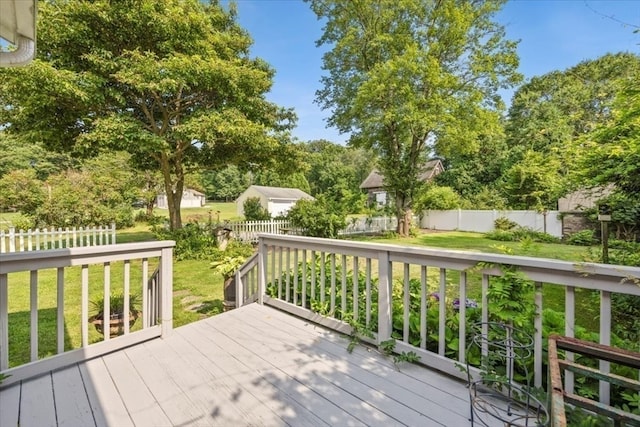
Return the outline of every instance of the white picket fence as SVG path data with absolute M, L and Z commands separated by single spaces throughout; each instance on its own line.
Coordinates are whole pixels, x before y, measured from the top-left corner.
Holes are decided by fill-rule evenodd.
M 58 228 L 27 230 L 22 230 L 16 231 L 15 228 L 9 228 L 8 231 L 0 230 L 0 253 L 18 252 L 44 250 L 76 247 L 110 245 L 116 243 L 116 227 L 114 223 L 109 226 L 89 227 Z

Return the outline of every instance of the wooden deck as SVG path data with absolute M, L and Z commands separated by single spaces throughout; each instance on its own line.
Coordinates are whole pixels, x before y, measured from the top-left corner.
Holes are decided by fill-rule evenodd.
M 251 305 L 176 329 L 169 338 L 150 341 L 0 390 L 0 427 L 85 426 L 274 426 L 467 426 L 469 409 L 467 389 L 463 383 L 419 366 L 404 364 L 398 371 L 391 361 L 372 349 L 359 345 L 351 355 L 346 351 L 347 340 L 337 334 L 266 306 Z

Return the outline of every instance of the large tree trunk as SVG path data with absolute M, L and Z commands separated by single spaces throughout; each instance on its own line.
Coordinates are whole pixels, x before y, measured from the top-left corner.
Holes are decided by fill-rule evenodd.
M 169 159 L 166 155 L 163 155 L 161 159 L 161 168 L 169 213 L 170 227 L 171 230 L 176 230 L 182 228 L 181 213 L 181 199 L 183 194 L 184 184 L 184 175 L 180 164 L 175 164 L 175 157 L 173 160 L 174 164 L 170 166 Z M 172 179 L 171 169 L 175 169 L 175 183 Z
M 396 196 L 395 200 L 396 206 L 397 228 L 396 232 L 403 237 L 408 237 L 410 233 L 411 224 L 412 218 L 412 212 L 410 208 L 406 197 L 400 196 Z

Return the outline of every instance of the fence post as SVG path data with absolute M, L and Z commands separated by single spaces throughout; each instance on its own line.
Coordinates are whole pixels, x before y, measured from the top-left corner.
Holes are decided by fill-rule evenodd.
M 391 298 L 392 290 L 391 291 L 390 269 L 389 252 L 385 251 L 379 252 L 378 259 L 379 265 L 378 270 L 379 279 L 378 284 L 379 288 L 378 303 L 378 345 L 391 338 L 392 322 Z
M 258 301 L 259 304 L 264 304 L 264 295 L 266 287 L 266 283 L 268 254 L 268 246 L 264 243 L 263 239 L 259 239 L 258 250 L 259 255 L 258 260 Z
M 160 263 L 161 261 L 160 272 L 161 294 L 160 302 L 161 318 L 161 335 L 163 339 L 169 336 L 173 328 L 173 313 L 172 309 L 173 305 L 173 291 L 172 287 L 173 283 L 173 251 L 172 247 L 162 248 Z
M 111 225 L 111 244 L 115 244 L 117 243 L 116 236 L 116 226 L 115 222 L 112 222 Z

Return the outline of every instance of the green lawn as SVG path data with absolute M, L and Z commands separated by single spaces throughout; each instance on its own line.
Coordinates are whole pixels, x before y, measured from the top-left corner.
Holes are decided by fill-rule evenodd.
M 205 207 L 197 208 L 182 208 L 181 213 L 182 219 L 184 223 L 191 221 L 196 221 L 201 222 L 210 220 L 216 222 L 228 220 L 230 221 L 241 220 L 243 219 L 237 215 L 236 206 L 235 202 L 220 202 L 218 203 L 206 203 Z M 170 212 L 166 209 L 158 209 L 154 209 L 154 214 L 168 218 Z

